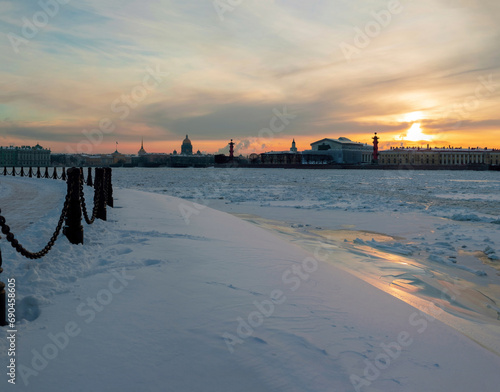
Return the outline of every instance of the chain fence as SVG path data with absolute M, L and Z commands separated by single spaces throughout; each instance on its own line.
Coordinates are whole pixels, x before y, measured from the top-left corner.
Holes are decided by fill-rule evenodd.
M 86 183 L 83 168 L 71 168 L 66 171 L 63 167 L 60 177 L 57 173 L 57 169 L 55 166 L 51 177 L 47 166 L 43 175 L 39 166 L 36 173 L 37 178 L 44 178 L 61 179 L 67 182 L 67 192 L 57 226 L 47 244 L 39 252 L 31 252 L 21 245 L 11 230 L 0 210 L 0 227 L 7 240 L 16 251 L 28 259 L 39 259 L 45 256 L 52 248 L 57 240 L 62 229 L 63 233 L 72 244 L 83 244 L 83 236 L 82 215 L 88 225 L 93 224 L 96 219 L 107 220 L 106 206 L 113 206 L 111 174 L 111 168 L 95 168 L 94 181 L 92 177 L 92 169 L 88 168 Z M 4 283 L 0 281 L 0 326 L 7 326 L 5 304 L 6 296 Z M 84 184 L 94 188 L 92 215 L 89 218 L 84 192 Z M 3 171 L 3 176 L 26 176 L 31 177 L 35 176 L 31 166 L 26 174 L 22 166 L 17 174 L 15 166 L 9 171 L 5 165 Z M 2 257 L 0 248 L 0 273 L 2 273 Z
M 66 170 L 65 166 L 61 168 L 61 174 L 58 174 L 58 167 L 54 166 L 52 174 L 49 173 L 49 168 L 50 167 L 46 166 L 42 174 L 43 167 L 36 166 L 36 172 L 32 166 L 28 167 L 28 172 L 25 171 L 26 168 L 22 166 L 17 171 L 16 168 L 17 167 L 3 166 L 3 172 L 2 172 L 4 176 L 16 176 L 33 178 L 34 177 L 38 178 L 55 179 L 67 180 Z M 83 179 L 88 186 L 93 186 L 92 173 L 92 168 L 89 167 L 88 169 L 87 180 Z M 83 175 L 83 169 L 81 166 L 82 173 Z

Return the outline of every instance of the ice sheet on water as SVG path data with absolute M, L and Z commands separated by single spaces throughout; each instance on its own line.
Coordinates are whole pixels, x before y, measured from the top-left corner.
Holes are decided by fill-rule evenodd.
M 379 242 L 373 239 L 369 241 L 365 241 L 361 239 L 357 238 L 352 243 L 368 246 L 388 252 L 408 256 L 412 255 L 415 251 L 415 247 L 396 242 L 391 243 L 387 243 Z
M 477 216 L 479 215 L 473 214 L 453 214 L 450 219 L 457 221 L 463 221 L 482 222 L 491 222 L 491 219 Z
M 458 264 L 456 264 L 452 261 L 444 258 L 435 254 L 432 254 L 427 258 L 431 261 L 435 262 L 449 266 L 452 266 L 472 273 L 478 276 L 487 276 L 487 274 L 485 271 L 481 270 L 474 269 L 469 267 Z
M 229 203 L 279 203 L 291 207 L 333 209 L 340 208 L 368 210 L 391 213 L 397 206 L 397 212 L 424 212 L 439 216 L 448 217 L 456 215 L 457 219 L 477 221 L 473 215 L 489 217 L 490 221 L 497 220 L 500 215 L 500 206 L 498 202 L 500 191 L 500 182 L 496 172 L 450 171 L 393 171 L 351 170 L 310 170 L 305 169 L 291 170 L 280 169 L 196 168 L 177 169 L 167 168 L 116 168 L 113 172 L 113 179 L 116 186 L 139 189 L 190 199 L 215 200 L 222 197 Z

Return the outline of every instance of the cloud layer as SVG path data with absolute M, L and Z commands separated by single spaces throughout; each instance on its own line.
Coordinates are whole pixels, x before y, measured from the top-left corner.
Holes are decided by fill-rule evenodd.
M 188 133 L 196 148 L 215 152 L 232 138 L 257 151 L 264 144 L 266 149 L 287 148 L 294 137 L 302 142 L 302 149 L 317 138 L 345 136 L 368 142 L 373 131 L 378 131 L 384 142 L 399 141 L 412 124 L 404 116 L 419 111 L 422 131 L 443 142 L 485 144 L 499 148 L 500 54 L 498 50 L 500 5 L 497 1 L 448 0 L 352 1 L 245 0 L 234 6 L 227 1 L 135 0 L 42 0 L 38 2 L 24 1 L 0 2 L 0 51 L 3 55 L 0 70 L 0 144 L 27 144 L 38 142 L 59 151 L 75 147 L 105 119 L 112 122 L 114 131 L 102 134 L 102 141 L 94 145 L 95 152 L 109 151 L 117 140 L 124 152 L 136 152 L 142 136 L 152 149 L 171 152 Z M 272 140 L 259 140 L 259 131 L 269 126 L 274 110 L 284 108 L 297 115 L 283 131 L 275 134 Z M 152 70 L 159 72 L 156 79 L 147 76 Z

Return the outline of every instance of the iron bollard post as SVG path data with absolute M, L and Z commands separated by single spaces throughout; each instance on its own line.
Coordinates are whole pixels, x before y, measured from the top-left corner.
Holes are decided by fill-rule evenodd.
M 106 177 L 105 175 L 106 183 L 105 185 L 106 189 L 107 199 L 107 203 L 110 207 L 114 207 L 113 193 L 112 184 L 112 168 L 108 167 L 109 168 L 105 168 Z
M 88 167 L 87 183 L 87 187 L 88 186 L 92 187 L 93 185 L 92 172 L 92 168 L 90 167 Z
M 15 167 L 12 167 L 12 176 L 16 176 L 15 169 Z
M 80 200 L 80 168 L 72 168 L 68 170 L 67 191 L 70 197 L 65 220 L 65 226 L 63 229 L 63 233 L 72 244 L 83 244 L 84 235 L 82 223 L 82 214 Z
M 4 166 L 3 175 L 6 176 L 7 176 L 7 168 L 8 167 Z
M 96 168 L 95 172 L 94 191 L 95 189 L 94 198 L 94 203 L 98 200 L 98 205 L 96 214 L 96 218 L 106 221 L 107 219 L 107 215 L 106 206 L 107 204 L 105 188 L 105 179 L 104 168 Z
M 6 314 L 6 298 L 5 285 L 4 283 L 0 281 L 0 326 L 5 326 L 7 325 Z M 2 267 L 2 262 L 1 249 L 0 251 L 0 275 L 3 271 Z
M 37 169 L 37 178 L 41 178 L 40 166 L 38 166 Z
M 50 177 L 49 174 L 48 167 L 46 167 L 45 170 L 44 178 L 48 179 Z
M 28 176 L 31 178 L 33 177 L 33 171 L 31 166 L 30 165 L 29 170 Z
M 63 166 L 61 178 L 64 181 L 68 180 L 67 179 L 65 166 L 64 168 Z
M 52 178 L 54 179 L 58 179 L 57 170 L 57 169 L 54 165 L 54 168 Z
M 21 167 L 20 176 L 23 177 L 24 177 L 24 167 Z

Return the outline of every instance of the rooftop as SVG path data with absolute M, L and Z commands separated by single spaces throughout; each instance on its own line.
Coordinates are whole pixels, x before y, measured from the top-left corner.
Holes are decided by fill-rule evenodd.
M 367 143 L 362 143 L 353 141 L 348 138 L 344 137 L 339 137 L 338 139 L 326 138 L 311 143 L 311 145 L 319 143 L 326 141 L 329 141 L 342 144 L 351 144 L 364 145 Z
M 388 150 L 384 150 L 380 152 L 402 151 L 406 151 L 410 152 L 415 151 L 451 152 L 489 152 L 500 151 L 499 149 L 489 149 L 486 147 L 482 148 L 478 147 L 470 147 L 466 148 L 458 147 L 392 147 Z

